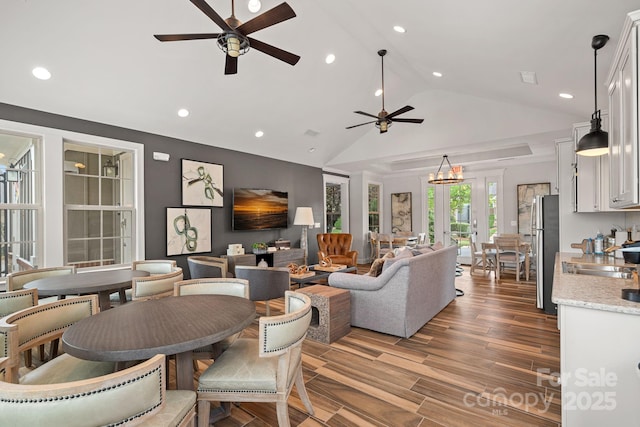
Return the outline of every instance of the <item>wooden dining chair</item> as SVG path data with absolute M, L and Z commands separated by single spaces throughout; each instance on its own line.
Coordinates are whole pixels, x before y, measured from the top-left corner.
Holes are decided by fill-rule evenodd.
M 311 301 L 307 295 L 297 292 L 287 291 L 284 296 L 285 306 L 285 314 L 277 316 L 260 318 L 258 338 L 239 338 L 198 378 L 198 427 L 209 427 L 210 401 L 229 402 L 275 402 L 279 427 L 290 427 L 287 400 L 295 384 L 300 399 L 311 416 L 315 414 L 305 387 L 302 369 L 302 345 L 312 318 Z
M 473 274 L 477 268 L 482 268 L 483 274 L 486 273 L 486 267 L 485 263 L 486 259 L 483 255 L 483 251 L 478 249 L 476 242 L 476 235 L 471 233 L 470 241 L 471 257 L 470 274 Z
M 495 267 L 496 281 L 499 282 L 502 268 L 506 265 L 510 265 L 515 267 L 516 281 L 520 281 L 521 273 L 525 273 L 526 254 L 521 251 L 521 243 L 519 237 L 495 237 L 494 242 L 496 249 L 496 265 Z
M 379 233 L 378 238 L 376 244 L 376 254 L 378 258 L 384 257 L 388 252 L 393 252 L 393 235 L 384 233 Z

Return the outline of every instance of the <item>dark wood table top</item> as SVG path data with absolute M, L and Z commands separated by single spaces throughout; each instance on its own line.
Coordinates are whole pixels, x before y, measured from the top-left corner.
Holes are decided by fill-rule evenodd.
M 113 291 L 123 287 L 131 287 L 131 282 L 132 278 L 149 276 L 149 272 L 138 270 L 109 270 L 54 276 L 34 280 L 24 285 L 24 289 L 38 289 L 38 295 L 47 296 L 98 293 L 104 291 Z
M 84 319 L 72 325 L 63 333 L 62 340 L 64 351 L 78 358 L 99 361 L 131 361 L 149 358 L 158 353 L 169 355 L 192 351 L 197 348 L 220 341 L 226 337 L 241 331 L 255 319 L 255 304 L 250 300 L 234 296 L 220 295 L 191 295 L 132 302 Z

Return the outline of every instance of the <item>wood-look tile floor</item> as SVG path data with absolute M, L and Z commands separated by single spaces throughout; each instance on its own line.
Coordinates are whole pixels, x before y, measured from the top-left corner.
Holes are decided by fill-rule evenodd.
M 469 267 L 465 265 L 463 275 L 456 278 L 456 287 L 465 292 L 408 340 L 353 327 L 351 333 L 329 345 L 307 339 L 303 346 L 303 367 L 306 386 L 315 410 L 315 416 L 308 416 L 294 388 L 289 400 L 291 426 L 560 426 L 560 388 L 556 382 L 559 369 L 559 334 L 555 316 L 546 315 L 535 307 L 535 283 L 503 279 L 499 285 L 494 282 L 493 275 L 469 274 Z M 231 416 L 215 424 L 220 427 L 255 426 L 277 426 L 275 404 L 240 403 L 233 407 Z M 282 299 L 270 302 L 272 315 L 283 311 Z M 256 336 L 255 324 L 242 333 L 246 336 Z M 258 314 L 264 314 L 264 304 L 257 303 Z M 384 316 L 384 307 L 380 307 L 380 314 Z

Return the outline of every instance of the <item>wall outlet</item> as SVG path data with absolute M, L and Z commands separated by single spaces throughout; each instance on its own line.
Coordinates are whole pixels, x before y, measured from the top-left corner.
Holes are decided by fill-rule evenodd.
M 512 225 L 510 226 L 517 227 L 518 223 L 517 220 L 512 220 L 510 224 Z
M 320 223 L 315 223 L 314 226 L 314 228 L 320 228 Z

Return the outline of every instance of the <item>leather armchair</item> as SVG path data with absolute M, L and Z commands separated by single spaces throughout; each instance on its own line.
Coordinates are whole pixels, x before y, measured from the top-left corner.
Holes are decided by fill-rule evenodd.
M 324 258 L 329 257 L 334 264 L 344 264 L 348 266 L 357 266 L 357 260 L 358 252 L 354 250 L 351 250 L 352 239 L 352 235 L 347 233 L 322 233 L 317 235 L 318 250 L 318 259 L 321 260 Z

